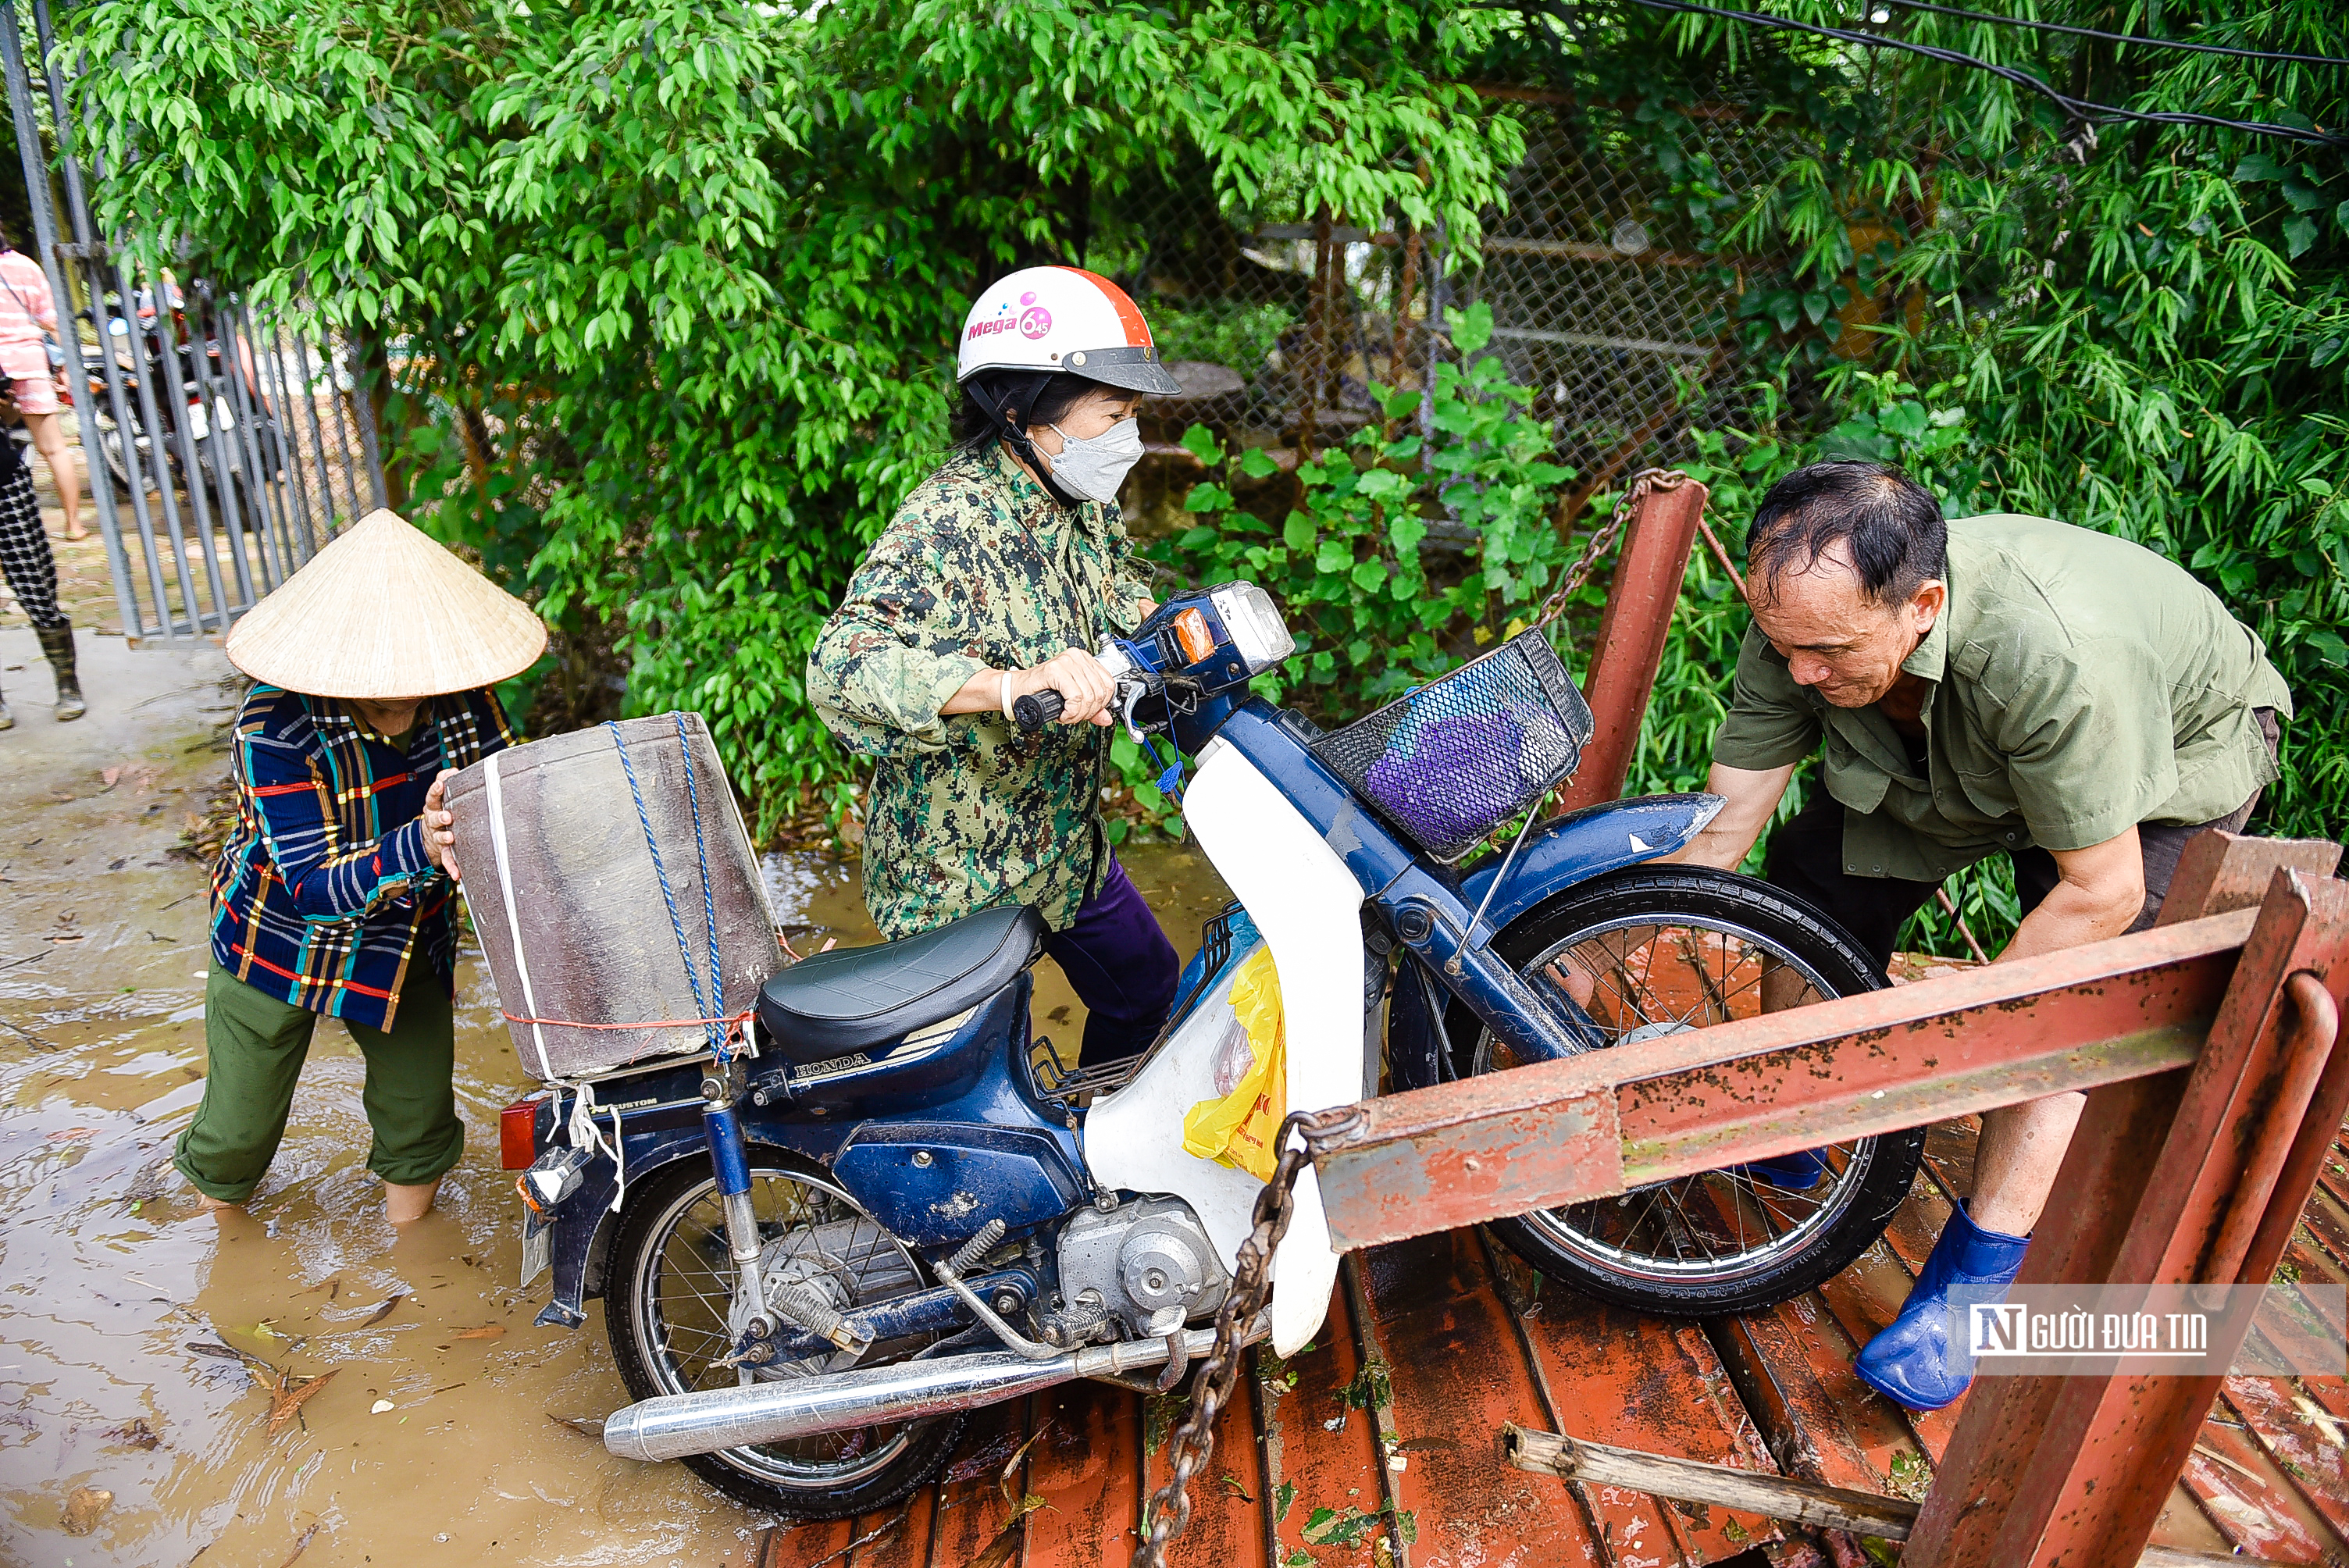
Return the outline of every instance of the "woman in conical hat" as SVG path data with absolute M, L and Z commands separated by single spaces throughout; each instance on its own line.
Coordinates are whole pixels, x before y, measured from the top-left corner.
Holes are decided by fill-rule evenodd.
M 364 1104 L 374 1135 L 367 1166 L 386 1183 L 388 1214 L 397 1223 L 421 1218 L 463 1146 L 453 1095 L 454 839 L 441 799 L 448 774 L 515 741 L 491 686 L 532 666 L 545 647 L 546 631 L 533 611 L 391 511 L 378 509 L 346 531 L 239 621 L 225 642 L 228 657 L 256 682 L 237 717 L 231 758 L 240 813 L 214 871 L 212 955 L 205 1001 L 209 1068 L 202 1107 L 177 1145 L 175 1161 L 212 1209 L 238 1208 L 251 1198 L 283 1137 L 296 1079 L 320 1014 L 343 1019 L 367 1059 Z

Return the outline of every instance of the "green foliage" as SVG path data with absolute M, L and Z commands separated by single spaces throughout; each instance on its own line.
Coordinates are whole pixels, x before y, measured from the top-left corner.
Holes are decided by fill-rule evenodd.
M 1208 470 L 1185 505 L 1201 522 L 1149 552 L 1185 583 L 1203 584 L 1243 576 L 1262 585 L 1283 605 L 1301 656 L 1282 671 L 1257 677 L 1260 694 L 1303 704 L 1329 721 L 1342 721 L 1455 665 L 1464 648 L 1488 641 L 1552 581 L 1563 552 L 1548 520 L 1553 490 L 1572 474 L 1548 460 L 1550 434 L 1525 414 L 1532 392 L 1508 384 L 1497 357 L 1439 365 L 1430 407 L 1431 438 L 1418 433 L 1421 392 L 1375 388 L 1387 421 L 1361 428 L 1349 444 L 1298 464 L 1293 485 L 1268 485 L 1281 470 L 1260 448 L 1226 453 L 1204 427 L 1190 429 L 1184 442 Z M 1472 350 L 1490 335 L 1490 308 L 1481 304 L 1452 315 L 1456 342 Z M 1295 495 L 1276 522 L 1237 504 L 1236 491 Z M 1431 542 L 1432 526 L 1466 543 L 1464 559 Z
M 1510 384 L 1497 356 L 1438 364 L 1433 394 L 1374 387 L 1385 420 L 1298 465 L 1292 480 L 1262 448 L 1226 451 L 1205 427 L 1192 427 L 1183 442 L 1206 469 L 1185 502 L 1197 524 L 1146 552 L 1185 586 L 1244 578 L 1262 585 L 1280 604 L 1299 645 L 1299 658 L 1255 681 L 1260 696 L 1302 707 L 1326 724 L 1340 723 L 1454 667 L 1482 646 L 1523 626 L 1560 573 L 1568 553 L 1551 521 L 1557 490 L 1573 473 L 1551 461 L 1552 433 L 1526 414 L 1533 392 Z M 1491 308 L 1481 303 L 1449 315 L 1454 346 L 1473 356 L 1491 338 Z M 1125 779 L 1155 815 L 1164 808 L 1147 779 L 1156 771 L 1129 741 L 1112 748 Z M 1423 400 L 1432 437 L 1419 433 Z
M 383 0 L 325 9 L 300 0 L 106 0 L 71 13 L 69 44 L 110 65 L 83 76 L 108 225 L 177 267 L 232 279 L 262 302 L 307 296 L 363 348 L 384 344 L 393 474 L 441 537 L 473 544 L 558 627 L 619 626 L 632 711 L 682 706 L 706 712 L 764 832 L 808 787 L 837 788 L 845 765 L 804 704 L 800 674 L 812 635 L 872 535 L 942 453 L 955 330 L 974 290 L 1016 264 L 1083 259 L 1095 212 L 1154 182 L 1203 190 L 1225 208 L 1445 226 L 1469 250 L 1522 140 L 1454 81 L 1506 17 L 1462 2 L 1402 8 L 1337 0 L 1282 4 L 865 0 L 809 8 L 678 0 L 543 6 Z
M 1194 308 L 1158 304 L 1149 310 L 1154 337 L 1166 361 L 1196 360 L 1228 366 L 1252 383 L 1276 346 L 1279 336 L 1296 318 L 1294 313 L 1280 304 L 1216 301 Z
M 1741 414 L 1694 414 L 1697 470 L 1732 557 L 1761 490 L 1809 457 L 1855 453 L 1904 462 L 1958 514 L 2031 511 L 2134 538 L 2189 565 L 2264 637 L 2301 703 L 2264 819 L 2280 830 L 2339 835 L 2349 810 L 2349 180 L 2340 154 L 2202 127 L 2107 128 L 2097 141 L 2007 83 L 1959 67 L 1585 0 L 1567 24 L 1447 0 L 1436 4 L 906 0 L 797 7 L 581 0 L 568 8 L 378 0 L 329 12 L 288 0 L 103 0 L 68 14 L 69 45 L 107 64 L 82 76 L 110 223 L 181 268 L 239 280 L 258 298 L 315 297 L 390 380 L 396 469 L 441 536 L 468 543 L 562 628 L 620 627 L 632 707 L 705 710 L 765 826 L 804 789 L 844 789 L 842 760 L 805 709 L 798 680 L 808 639 L 868 540 L 940 452 L 954 326 L 972 289 L 1010 265 L 1077 259 L 1147 191 L 1195 191 L 1247 221 L 1442 223 L 1464 263 L 1521 149 L 1520 106 L 1487 108 L 1456 83 L 1515 79 L 1557 89 L 1572 134 L 1632 171 L 1658 247 L 1716 256 L 1721 333 L 1764 370 Z M 1474 309 L 1447 320 L 1454 348 L 1431 392 L 1381 392 L 1383 420 L 1284 474 L 1268 454 L 1188 438 L 1208 469 L 1161 562 L 1185 581 L 1249 575 L 1284 602 L 1307 655 L 1266 686 L 1336 721 L 1446 669 L 1528 616 L 1564 565 L 1550 440 L 1485 348 L 1492 321 Z M 1902 11 L 1908 36 L 2001 58 L 2107 103 L 2312 125 L 2349 123 L 2349 74 L 2326 68 L 2132 48 Z M 1692 562 L 1631 787 L 1685 788 L 1701 781 L 1745 613 L 1709 550 Z M 2142 31 L 2283 51 L 2340 54 L 2339 21 L 2321 0 L 2245 7 L 2184 0 L 2123 20 Z M 1259 366 L 1287 312 L 1182 305 L 1160 312 L 1169 356 Z M 1707 152 L 1723 75 L 1778 156 L 1770 178 L 1742 189 Z M 1952 890 L 1987 943 L 2013 921 L 2013 888 L 1994 868 Z M 1845 22 L 1831 0 L 1787 0 L 1787 14 Z M 1126 744 L 1119 766 L 1142 789 L 1156 770 Z
M 1992 510 L 2033 512 L 2129 537 L 2188 565 L 2262 636 L 2300 704 L 2261 821 L 2279 831 L 2339 837 L 2349 817 L 2349 521 L 2342 454 L 2349 373 L 2349 177 L 2340 152 L 2201 126 L 2068 126 L 2041 99 L 1982 72 L 1688 16 L 1658 49 L 1651 18 L 1587 5 L 1549 39 L 1553 77 L 1576 88 L 1593 129 L 1644 149 L 1663 181 L 1650 214 L 1689 248 L 1718 254 L 1731 305 L 1719 325 L 1768 372 L 1753 438 L 1697 433 L 1719 516 L 1735 531 L 1761 486 L 1797 460 L 1825 454 L 1894 458 L 1926 476 L 1954 517 Z M 2349 117 L 2349 71 L 2111 45 L 1901 11 L 1904 36 L 2013 64 L 2079 96 L 2144 109 L 2334 127 Z M 1721 696 L 1713 670 L 1744 622 L 1717 573 L 1702 561 L 1690 578 L 1633 787 L 1684 786 L 1698 775 Z M 2337 12 L 2315 0 L 2245 8 L 2193 1 L 2113 15 L 2059 5 L 2043 18 L 2282 52 L 2343 54 Z M 1739 191 L 1720 177 L 1688 107 L 1732 67 L 1786 150 L 1770 179 Z M 1986 944 L 2012 930 L 2016 903 L 2001 861 L 1954 881 L 1951 891 Z M 1821 0 L 1789 0 L 1783 13 L 1847 26 L 1848 7 Z M 1910 934 L 1939 953 L 1964 951 L 1938 913 Z M 1931 390 L 1895 395 L 1889 376 Z

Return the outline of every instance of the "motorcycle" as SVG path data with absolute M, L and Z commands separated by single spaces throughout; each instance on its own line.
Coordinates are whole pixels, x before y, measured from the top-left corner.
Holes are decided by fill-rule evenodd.
M 167 348 L 153 290 L 139 289 L 128 313 L 119 313 L 119 296 L 109 295 L 104 317 L 86 306 L 78 315 L 98 328 L 101 345 L 86 360 L 84 394 L 91 399 L 102 460 L 123 495 L 168 483 L 192 494 L 186 455 L 191 451 L 209 507 L 233 506 L 241 527 L 250 533 L 267 518 L 254 489 L 282 477 L 285 461 L 285 437 L 247 346 L 233 335 L 225 342 L 209 327 L 198 342 L 181 289 L 168 291 L 173 341 Z M 122 394 L 119 413 L 98 354 L 109 358 Z M 195 285 L 210 305 L 211 288 L 200 281 Z M 150 428 L 150 421 L 160 422 L 160 447 Z M 151 410 L 141 394 L 151 388 Z
M 543 1325 L 578 1326 L 595 1295 L 631 1402 L 603 1428 L 610 1452 L 643 1460 L 681 1460 L 728 1497 L 793 1517 L 838 1518 L 890 1506 L 940 1470 L 970 1410 L 1080 1377 L 1164 1387 L 1208 1347 L 1261 1181 L 1185 1149 L 1185 1112 L 1220 1097 L 1253 1050 L 1229 1000 L 1235 973 L 1259 940 L 1270 948 L 1285 1020 L 1286 1107 L 1293 1113 L 1485 1074 L 1879 986 L 1885 978 L 1826 916 L 1760 882 L 1707 869 L 1660 864 L 1721 810 L 1719 797 L 1688 793 L 1616 801 L 1542 821 L 1535 810 L 1593 732 L 1588 707 L 1537 629 L 1348 727 L 1328 732 L 1249 691 L 1296 647 L 1269 596 L 1244 582 L 1173 596 L 1133 636 L 1105 641 L 1099 658 L 1117 685 L 1116 717 L 1145 746 L 1164 736 L 1196 763 L 1181 804 L 1187 827 L 1237 899 L 1207 927 L 1157 1043 L 1133 1061 L 1059 1071 L 1030 1033 L 1030 975 L 1045 929 L 1032 909 L 997 907 L 905 939 L 806 957 L 766 980 L 746 1036 L 698 1057 L 536 1093 L 505 1109 L 502 1140 L 525 1203 L 524 1281 L 553 1270 Z M 1837 1272 L 1879 1236 L 1918 1169 L 1921 1129 L 1649 1186 L 1612 1199 L 1497 1222 L 1497 1234 L 1537 1271 L 1578 1291 L 1651 1313 L 1692 1315 L 1746 1311 L 1792 1297 Z M 1272 1262 L 1270 1305 L 1247 1330 L 1292 1355 L 1321 1326 L 1339 1268 L 1309 1164 Z M 1049 691 L 1014 704 L 1023 729 L 1050 721 L 1061 702 Z M 1505 851 L 1457 863 L 1497 828 L 1522 821 Z

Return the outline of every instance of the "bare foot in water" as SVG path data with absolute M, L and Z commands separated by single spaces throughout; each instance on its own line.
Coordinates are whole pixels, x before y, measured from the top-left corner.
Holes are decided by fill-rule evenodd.
M 439 1184 L 437 1180 L 418 1185 L 384 1182 L 388 1216 L 394 1224 L 409 1223 L 421 1219 L 431 1211 Z
M 243 1204 L 227 1202 L 199 1192 L 198 1196 L 200 1211 L 214 1213 L 243 1212 Z

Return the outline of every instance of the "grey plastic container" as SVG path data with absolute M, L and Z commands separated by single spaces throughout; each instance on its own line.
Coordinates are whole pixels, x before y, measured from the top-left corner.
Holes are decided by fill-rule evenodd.
M 663 714 L 549 738 L 499 753 L 458 773 L 448 791 L 466 899 L 524 1071 L 543 1080 L 580 1078 L 707 1047 L 703 1027 L 688 1021 L 706 1016 L 686 978 L 688 955 L 707 999 L 710 992 L 709 934 L 701 867 L 706 860 L 724 999 L 713 1017 L 748 1014 L 764 980 L 781 967 L 781 953 L 754 853 L 705 723 L 698 714 Z M 682 954 L 643 825 L 648 819 L 685 938 Z M 619 753 L 623 743 L 644 803 L 641 819 Z M 698 795 L 701 851 L 697 850 L 693 798 Z

